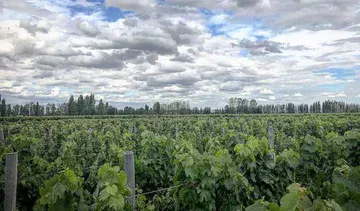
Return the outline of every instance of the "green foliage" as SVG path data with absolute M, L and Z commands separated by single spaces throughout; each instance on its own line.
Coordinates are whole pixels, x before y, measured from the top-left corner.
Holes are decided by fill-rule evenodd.
M 123 155 L 124 151 L 133 150 L 135 155 L 137 196 L 136 205 L 138 210 L 244 210 L 247 206 L 256 210 L 278 210 L 282 207 L 289 209 L 309 206 L 314 210 L 338 210 L 336 203 L 344 210 L 358 210 L 358 166 L 360 161 L 359 140 L 360 119 L 358 115 L 340 115 L 283 115 L 235 116 L 143 117 L 98 117 L 94 119 L 74 117 L 70 119 L 58 119 L 46 120 L 39 118 L 8 122 L 2 122 L 8 145 L 0 147 L 0 158 L 4 163 L 6 153 L 15 151 L 19 152 L 18 177 L 18 193 L 17 202 L 19 210 L 49 210 L 51 206 L 55 209 L 76 210 L 123 210 L 130 209 L 127 200 L 129 193 L 126 187 L 126 176 L 120 169 L 124 168 Z M 274 129 L 275 146 L 271 150 L 267 141 L 267 125 L 272 125 Z M 74 180 L 69 171 L 73 172 L 78 182 L 69 182 Z M 289 186 L 294 183 L 301 183 L 302 187 Z M 275 153 L 275 159 L 269 158 L 271 153 Z M 52 193 L 52 187 L 61 190 Z M 4 171 L 3 165 L 0 165 L 0 172 Z M 292 188 L 284 195 L 288 186 Z M 4 173 L 0 173 L 0 178 L 4 178 Z M 0 193 L 0 202 L 4 196 Z M 44 189 L 42 194 L 38 187 Z
M 126 186 L 127 177 L 124 171 L 120 171 L 120 168 L 116 166 L 112 168 L 109 164 L 105 164 L 98 170 L 98 176 L 100 180 L 98 183 L 97 188 L 94 194 L 96 200 L 94 206 L 96 210 L 124 210 L 126 202 L 125 197 L 129 196 L 131 192 Z
M 296 183 L 294 183 L 287 187 L 288 193 L 283 196 L 280 201 L 280 206 L 275 203 L 271 203 L 263 200 L 259 200 L 244 210 L 249 211 L 253 211 L 257 210 L 268 211 L 301 211 L 305 210 L 314 211 L 341 211 L 343 210 L 337 202 L 333 200 L 328 200 L 316 199 L 312 201 L 310 197 L 311 193 L 306 189 L 302 187 Z
M 335 168 L 333 175 L 332 196 L 341 206 L 345 210 L 360 210 L 360 166 L 351 168 L 345 164 L 340 167 Z
M 46 209 L 55 211 L 58 210 L 88 210 L 88 207 L 83 203 L 82 184 L 82 179 L 75 175 L 74 171 L 67 169 L 62 173 L 57 175 L 45 182 L 45 184 L 40 190 L 40 198 L 37 202 L 34 210 L 42 210 Z

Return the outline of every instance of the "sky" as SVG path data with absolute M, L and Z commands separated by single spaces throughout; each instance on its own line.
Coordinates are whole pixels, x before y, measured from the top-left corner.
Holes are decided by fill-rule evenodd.
M 0 94 L 13 104 L 37 101 L 43 104 L 51 102 L 59 103 L 67 101 L 70 95 L 95 94 L 96 99 L 103 99 L 113 105 L 121 107 L 127 105 L 137 107 L 156 102 L 170 102 L 174 100 L 188 100 L 192 106 L 219 108 L 225 105 L 230 97 L 253 99 L 262 104 L 274 104 L 292 102 L 296 104 L 327 100 L 340 100 L 360 104 L 360 0 L 155 0 L 0 0 Z

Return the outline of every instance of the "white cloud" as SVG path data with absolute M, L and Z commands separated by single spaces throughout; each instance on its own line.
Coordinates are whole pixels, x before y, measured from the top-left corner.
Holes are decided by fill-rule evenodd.
M 269 100 L 262 98 L 257 98 L 256 101 L 261 103 L 262 102 L 267 102 Z
M 64 0 L 48 1 L 42 4 L 38 2 L 13 0 L 1 5 L 0 22 L 0 93 L 16 102 L 22 102 L 32 100 L 63 101 L 71 94 L 94 93 L 119 105 L 123 102 L 142 103 L 153 103 L 156 99 L 164 102 L 176 99 L 189 100 L 193 105 L 217 107 L 223 106 L 229 97 L 240 97 L 250 99 L 257 99 L 260 103 L 309 102 L 331 98 L 360 102 L 357 84 L 360 72 L 354 67 L 360 66 L 358 55 L 359 43 L 356 26 L 360 20 L 349 13 L 354 10 L 348 0 L 337 1 L 344 11 L 340 13 L 336 8 L 330 7 L 331 14 L 314 15 L 318 8 L 318 4 L 303 1 L 296 3 L 292 1 L 243 1 L 238 7 L 236 1 L 172 0 L 157 6 L 155 0 L 127 1 L 106 0 L 105 5 L 119 7 L 124 11 L 129 10 L 134 12 L 114 22 L 108 22 L 103 4 L 81 0 L 74 1 Z M 334 74 L 318 71 L 329 68 L 353 70 L 355 75 L 344 78 Z M 330 1 L 319 0 L 318 3 L 326 7 L 333 5 Z M 86 12 L 72 11 L 73 6 L 82 6 Z M 247 21 L 249 17 L 254 17 L 259 21 Z M 212 11 L 199 11 L 200 6 Z M 282 16 L 275 15 L 281 12 Z M 215 30 L 218 34 L 212 34 Z
M 269 99 L 272 100 L 276 100 L 276 97 L 274 96 L 269 96 Z
M 347 97 L 347 94 L 343 91 L 338 93 L 330 92 L 326 92 L 322 93 L 322 95 L 327 97 L 328 98 L 338 98 Z
M 260 94 L 267 95 L 271 95 L 275 93 L 271 90 L 269 89 L 262 89 L 261 91 L 260 89 Z
M 216 15 L 210 18 L 212 19 L 209 20 L 209 24 L 211 24 L 218 25 L 223 24 L 227 22 L 227 19 L 231 16 L 224 14 L 218 14 L 220 15 Z

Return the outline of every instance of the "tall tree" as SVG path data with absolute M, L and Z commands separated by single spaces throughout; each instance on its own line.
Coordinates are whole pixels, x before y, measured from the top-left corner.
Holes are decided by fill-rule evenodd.
M 7 107 L 6 112 L 6 116 L 11 116 L 12 114 L 11 104 L 8 104 Z
M 0 110 L 1 116 L 4 116 L 2 117 L 6 116 L 6 101 L 4 97 L 1 101 L 1 106 Z
M 253 98 L 250 102 L 250 113 L 257 113 L 257 105 L 258 107 L 256 100 L 254 99 Z
M 161 106 L 159 102 L 155 102 L 153 106 L 153 110 L 155 114 L 160 114 L 160 110 Z
M 77 110 L 79 115 L 85 115 L 85 102 L 83 96 L 84 95 L 80 95 L 78 98 L 77 103 Z
M 76 104 L 74 98 L 74 97 L 75 96 L 71 95 L 69 100 L 68 107 L 68 114 L 71 115 L 76 115 Z
M 97 110 L 96 114 L 99 115 L 105 115 L 106 113 L 105 105 L 104 104 L 102 99 L 101 98 L 97 107 Z
M 35 116 L 39 116 L 40 109 L 38 101 L 36 104 L 35 111 Z

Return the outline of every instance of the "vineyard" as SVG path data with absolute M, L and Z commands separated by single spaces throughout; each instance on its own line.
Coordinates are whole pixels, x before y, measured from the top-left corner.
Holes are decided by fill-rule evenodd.
M 4 202 L 5 159 L 7 153 L 18 152 L 18 167 L 16 205 L 18 210 L 131 210 L 131 200 L 135 201 L 136 210 L 244 210 L 249 211 L 342 210 L 347 211 L 360 210 L 360 114 L 313 114 L 309 115 L 245 115 L 171 116 L 151 116 L 99 118 L 52 118 L 1 119 L 5 142 L 1 147 L 0 200 Z M 124 154 L 128 151 L 133 151 L 135 162 L 135 177 L 136 191 L 134 196 L 128 186 L 124 163 Z M 273 134 L 269 133 L 271 127 Z

